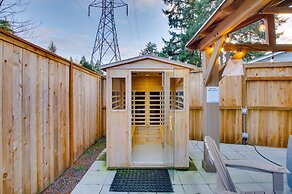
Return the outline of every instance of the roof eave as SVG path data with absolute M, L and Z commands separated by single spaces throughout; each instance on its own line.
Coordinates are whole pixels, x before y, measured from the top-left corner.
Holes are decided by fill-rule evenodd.
M 149 59 L 157 61 L 163 62 L 174 65 L 183 67 L 192 70 L 196 69 L 196 66 L 184 63 L 179 61 L 175 61 L 165 58 L 155 56 L 151 55 L 146 55 L 144 56 L 140 56 L 131 58 L 116 62 L 108 64 L 106 64 L 100 67 L 101 70 L 106 70 L 106 69 L 122 65 L 130 64 L 131 63 L 144 60 Z
M 208 23 L 210 23 L 214 17 L 218 14 L 219 14 L 219 10 L 223 7 L 226 6 L 232 2 L 234 1 L 232 0 L 225 0 L 221 2 L 221 3 L 218 7 L 207 20 L 200 28 L 190 40 L 186 45 L 186 47 L 187 49 L 192 51 L 198 49 L 198 47 L 196 43 L 194 47 L 194 43 L 200 41 L 202 38 L 198 36 L 206 27 L 207 29 Z

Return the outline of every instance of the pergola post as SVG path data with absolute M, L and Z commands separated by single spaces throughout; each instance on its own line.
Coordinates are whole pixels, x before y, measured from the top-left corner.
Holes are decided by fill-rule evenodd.
M 215 141 L 219 148 L 220 134 L 219 111 L 219 74 L 218 59 L 220 52 L 220 50 L 224 42 L 224 37 L 222 37 L 215 43 L 215 48 L 211 47 L 206 48 L 203 53 L 203 64 L 204 86 L 204 109 L 203 122 L 204 136 L 208 136 L 212 137 Z M 214 165 L 210 161 L 209 156 L 204 143 L 204 158 L 202 162 L 202 166 L 205 171 L 210 172 L 215 172 L 216 170 Z
M 283 13 L 292 13 L 292 0 L 243 0 L 239 1 L 229 0 L 225 0 L 220 4 L 216 10 L 196 33 L 191 40 L 187 43 L 186 48 L 190 50 L 199 50 L 204 52 L 203 66 L 204 78 L 204 115 L 203 119 L 204 127 L 204 136 L 211 136 L 219 146 L 220 131 L 219 122 L 219 98 L 218 102 L 210 100 L 207 94 L 211 94 L 207 87 L 218 87 L 220 75 L 224 70 L 225 66 L 222 66 L 219 73 L 217 59 L 224 40 L 224 36 L 228 35 L 262 19 L 264 20 L 265 27 L 265 43 L 238 43 L 226 42 L 224 45 L 224 51 L 237 51 L 232 57 L 232 59 L 242 59 L 248 51 L 292 51 L 292 44 L 277 44 L 276 41 L 274 14 Z M 206 149 L 204 149 L 204 160 L 202 161 L 203 167 L 206 171 L 211 171 L 214 169 L 211 164 Z M 216 88 L 213 88 L 213 98 L 216 92 Z M 244 95 L 243 104 L 246 104 L 246 98 Z M 216 42 L 215 49 L 213 44 Z

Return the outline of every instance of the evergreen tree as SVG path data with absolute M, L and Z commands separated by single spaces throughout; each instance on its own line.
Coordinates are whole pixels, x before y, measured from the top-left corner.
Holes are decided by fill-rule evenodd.
M 13 33 L 13 31 L 9 22 L 10 21 L 4 20 L 0 20 L 0 28 L 10 33 Z
M 219 4 L 222 0 L 163 0 L 164 2 L 169 8 L 162 12 L 167 16 L 170 28 L 170 34 L 171 38 L 168 40 L 163 39 L 165 45 L 162 50 L 162 52 L 165 56 L 171 58 L 169 59 L 177 60 L 198 66 L 201 66 L 201 55 L 199 51 L 192 52 L 185 49 L 187 43 L 192 37 L 194 34 L 213 12 L 217 8 Z
M 15 34 L 19 36 L 20 35 L 24 37 L 30 37 L 33 29 L 34 29 L 40 25 L 41 24 L 36 24 L 34 20 L 30 19 L 20 19 L 23 17 L 19 17 L 26 9 L 28 6 L 30 2 L 30 0 L 0 0 L 0 28 L 1 28 L 11 33 Z
M 146 44 L 146 48 L 140 51 L 140 55 L 139 53 L 140 56 L 145 55 L 158 55 L 158 53 L 159 53 L 157 49 L 157 45 L 155 43 L 149 42 Z
M 48 47 L 48 50 L 55 54 L 56 54 L 57 48 L 53 41 L 51 41 Z
M 80 65 L 84 67 L 93 71 L 94 71 L 94 70 L 90 64 L 86 59 L 85 56 L 82 56 L 81 60 L 80 61 Z
M 162 12 L 167 16 L 170 29 L 170 39 L 168 40 L 163 39 L 165 45 L 162 49 L 162 54 L 166 57 L 172 59 L 177 60 L 198 66 L 201 66 L 201 55 L 199 51 L 189 52 L 191 51 L 186 50 L 185 46 L 187 43 L 216 9 L 223 0 L 162 0 L 168 8 Z M 259 22 L 257 22 L 238 31 L 231 34 L 231 37 L 239 43 L 263 42 L 264 38 L 264 33 L 258 30 Z M 263 52 L 248 52 L 245 58 L 247 60 L 258 56 L 263 55 Z M 276 16 L 276 28 L 280 25 L 287 21 L 285 19 Z M 282 33 L 277 33 L 278 38 Z

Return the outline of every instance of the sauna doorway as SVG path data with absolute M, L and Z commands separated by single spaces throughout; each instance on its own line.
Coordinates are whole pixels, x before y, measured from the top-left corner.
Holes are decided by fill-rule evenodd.
M 132 106 L 131 114 L 132 122 L 132 160 L 133 164 L 142 165 L 148 164 L 159 165 L 159 164 L 163 165 L 164 160 L 163 156 L 164 150 L 164 138 L 163 134 L 164 112 L 163 79 L 163 73 L 159 72 L 133 72 L 132 75 L 132 92 L 131 90 L 132 98 L 131 102 Z

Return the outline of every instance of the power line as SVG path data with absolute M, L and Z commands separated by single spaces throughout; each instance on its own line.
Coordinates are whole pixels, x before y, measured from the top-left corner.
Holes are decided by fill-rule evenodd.
M 81 10 L 90 20 L 94 26 L 98 25 L 93 21 L 91 17 L 89 16 L 88 15 L 87 11 L 85 10 L 77 0 L 73 0 Z
M 140 39 L 140 32 L 137 18 L 136 9 L 135 0 L 132 0 L 133 5 L 134 9 L 134 15 L 136 27 L 136 29 L 138 36 L 139 41 Z
M 99 1 L 95 0 L 89 5 L 88 14 L 90 15 L 90 7 L 102 8 L 102 12 L 99 23 L 94 44 L 90 62 L 92 66 L 97 66 L 112 62 L 121 60 L 116 29 L 114 15 L 114 9 L 121 7 L 126 7 L 128 12 L 128 5 L 121 0 L 103 0 Z

